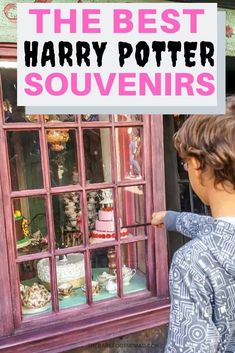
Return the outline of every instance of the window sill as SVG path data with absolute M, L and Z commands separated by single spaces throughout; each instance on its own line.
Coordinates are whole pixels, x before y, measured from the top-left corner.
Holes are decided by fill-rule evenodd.
M 45 317 L 43 322 L 35 322 L 32 328 L 32 322 L 23 324 L 20 330 L 16 331 L 14 336 L 4 338 L 0 340 L 0 346 L 4 353 L 12 353 L 13 348 L 15 353 L 29 353 L 33 351 L 34 353 L 55 352 L 63 352 L 69 349 L 80 347 L 136 332 L 142 330 L 166 324 L 168 322 L 169 310 L 169 302 L 168 298 L 163 299 L 153 298 L 142 298 L 137 301 L 132 299 L 132 303 L 127 304 L 127 300 L 121 304 L 117 305 L 118 309 L 114 311 L 114 305 L 111 305 L 107 308 L 102 307 L 94 312 L 94 308 L 90 307 L 86 312 L 77 311 L 71 315 L 64 313 L 63 319 L 57 315 L 57 319 L 61 321 L 55 325 L 55 317 L 48 327 L 48 321 Z

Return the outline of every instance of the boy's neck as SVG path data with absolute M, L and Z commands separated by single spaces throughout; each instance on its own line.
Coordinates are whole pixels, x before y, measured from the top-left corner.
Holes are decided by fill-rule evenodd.
M 211 211 L 212 215 L 214 218 L 225 217 L 235 217 L 235 191 L 228 192 L 224 190 L 214 190 L 216 189 L 212 190 L 211 191 L 209 195 L 209 204 Z

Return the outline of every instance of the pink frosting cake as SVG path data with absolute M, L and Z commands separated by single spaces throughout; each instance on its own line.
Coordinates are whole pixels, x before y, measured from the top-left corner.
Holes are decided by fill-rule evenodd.
M 96 242 L 99 241 L 114 240 L 116 237 L 115 229 L 114 214 L 113 210 L 111 207 L 107 208 L 106 208 L 99 210 L 98 215 L 99 220 L 96 220 L 95 225 L 95 230 L 91 232 L 91 236 L 92 240 Z M 120 229 L 120 234 L 121 238 L 126 238 L 129 234 L 128 230 L 125 228 Z M 122 227 L 122 221 L 120 218 L 120 227 Z
M 105 209 L 103 209 L 98 211 L 98 217 L 100 221 L 113 221 L 114 219 L 114 213 L 113 209 L 109 208 Z

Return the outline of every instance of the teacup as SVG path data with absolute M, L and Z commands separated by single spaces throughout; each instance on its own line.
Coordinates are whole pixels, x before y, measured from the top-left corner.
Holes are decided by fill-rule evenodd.
M 70 224 L 74 227 L 78 226 L 77 225 L 77 220 L 75 219 L 70 219 Z
M 105 288 L 106 288 L 106 289 L 109 293 L 114 294 L 117 292 L 117 282 L 114 280 L 110 278 L 109 278 Z
M 67 283 L 63 283 L 58 286 L 58 291 L 59 295 L 66 297 L 70 296 L 72 294 L 73 290 L 73 286 L 71 284 Z
M 77 214 L 75 209 L 70 209 L 72 210 L 65 210 L 65 213 L 68 217 L 74 219 L 72 218 L 76 218 Z
M 99 284 L 98 281 L 92 281 L 91 285 L 92 287 L 92 294 L 95 295 L 99 294 L 100 292 Z M 80 288 L 85 292 L 86 292 L 86 285 L 85 285 Z
M 74 204 L 70 204 L 65 206 L 65 211 L 70 211 L 71 212 L 76 210 L 76 206 Z
M 97 280 L 99 284 L 102 288 L 106 287 L 107 283 L 109 279 L 114 279 L 117 277 L 112 275 L 111 275 L 106 272 L 103 272 L 102 274 L 97 277 Z

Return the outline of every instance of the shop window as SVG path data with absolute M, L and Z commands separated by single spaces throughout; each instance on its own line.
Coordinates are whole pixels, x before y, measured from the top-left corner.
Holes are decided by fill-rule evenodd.
M 55 237 L 54 239 L 56 248 L 66 248 L 78 246 L 84 243 L 84 235 L 82 213 L 82 203 L 81 194 L 77 192 L 72 192 L 70 193 L 58 194 L 52 196 L 53 211 L 54 227 L 54 231 Z
M 8 151 L 11 176 L 12 190 L 39 189 L 43 187 L 43 181 L 41 161 L 41 156 L 39 136 L 39 131 L 8 131 L 7 134 Z
M 48 144 L 48 154 L 50 170 L 51 186 L 61 186 L 66 185 L 75 184 L 79 183 L 79 179 L 78 160 L 77 155 L 76 132 L 75 130 L 67 129 L 46 129 L 46 136 Z
M 142 129 L 139 127 L 128 127 L 116 128 L 116 144 L 117 166 L 118 180 L 129 180 L 127 179 L 139 180 L 143 178 L 142 158 L 143 142 L 143 138 Z
M 87 184 L 94 183 L 112 182 L 111 165 L 111 136 L 109 128 L 104 128 L 96 129 L 92 129 L 83 129 L 83 143 L 85 162 L 86 180 Z
M 16 247 L 18 256 L 20 256 L 44 252 L 48 250 L 48 241 L 49 243 L 48 234 L 47 222 L 46 205 L 46 201 L 44 197 L 25 197 L 23 198 L 17 198 L 13 200 L 13 214 L 14 230 Z
M 9 259 L 11 288 L 12 314 L 15 327 L 21 330 L 41 327 L 49 326 L 60 317 L 64 318 L 72 313 L 71 309 L 91 317 L 100 313 L 100 308 L 105 308 L 104 317 L 109 310 L 109 320 L 113 311 L 111 303 L 115 303 L 114 311 L 130 302 L 133 309 L 136 298 L 146 300 L 147 305 L 152 305 L 154 297 L 160 305 L 162 299 L 167 300 L 167 279 L 163 277 L 167 270 L 166 245 L 163 241 L 164 250 L 155 255 L 158 248 L 157 241 L 166 239 L 164 231 L 153 229 L 150 224 L 151 216 L 158 191 L 164 183 L 164 178 L 161 174 L 162 183 L 153 187 L 152 168 L 159 164 L 152 156 L 151 147 L 151 129 L 160 136 L 154 143 L 162 144 L 162 128 L 160 120 L 151 120 L 150 116 L 132 115 L 44 115 L 26 116 L 24 108 L 16 108 L 16 71 L 12 69 L 1 69 L 2 91 L 2 112 L 0 130 L 5 138 L 0 140 L 4 167 L 1 171 L 1 180 L 6 180 L 2 186 L 4 197 L 4 222 L 8 225 L 6 235 L 9 248 Z M 154 237 L 155 232 L 159 232 L 159 238 Z
M 94 123 L 95 122 L 110 122 L 111 117 L 110 115 L 106 115 L 90 114 L 84 114 L 86 115 L 81 115 L 81 121 L 85 123 L 86 122 Z

